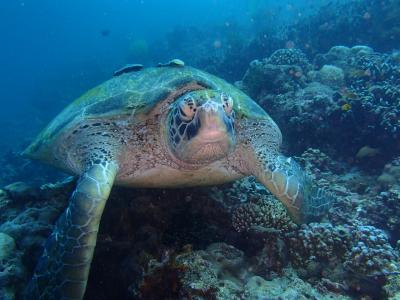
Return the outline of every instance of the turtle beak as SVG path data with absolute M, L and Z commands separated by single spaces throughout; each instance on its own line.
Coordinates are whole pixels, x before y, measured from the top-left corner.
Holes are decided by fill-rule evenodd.
M 221 105 L 212 101 L 208 101 L 199 108 L 198 115 L 199 120 L 201 125 L 199 133 L 199 138 L 205 141 L 209 142 L 213 142 L 218 141 L 226 137 L 227 133 L 227 126 L 224 121 L 225 113 Z
M 173 151 L 176 156 L 183 161 L 193 163 L 206 163 L 215 161 L 229 154 L 234 149 L 235 143 L 235 133 L 233 129 L 233 119 L 227 115 L 221 103 L 209 100 L 196 107 L 197 109 L 194 119 L 187 125 L 181 125 L 178 129 L 185 128 L 186 137 L 177 141 L 172 141 Z

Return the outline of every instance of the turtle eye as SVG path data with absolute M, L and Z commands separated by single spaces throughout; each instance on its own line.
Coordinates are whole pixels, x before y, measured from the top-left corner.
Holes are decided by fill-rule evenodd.
M 182 120 L 185 121 L 191 121 L 194 117 L 196 113 L 197 109 L 197 106 L 193 98 L 191 97 L 185 97 L 179 104 L 179 112 Z
M 233 110 L 233 101 L 232 97 L 228 96 L 227 95 L 222 93 L 221 95 L 221 99 L 222 105 L 224 109 L 227 114 L 231 114 Z

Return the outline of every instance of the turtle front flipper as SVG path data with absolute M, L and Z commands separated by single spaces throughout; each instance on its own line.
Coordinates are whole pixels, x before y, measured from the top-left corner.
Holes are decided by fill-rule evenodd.
M 279 129 L 272 119 L 268 118 L 264 120 L 242 120 L 240 135 L 241 143 L 244 145 L 242 166 L 246 166 L 247 172 L 253 175 L 282 202 L 295 222 L 300 223 L 309 221 L 326 213 L 331 206 L 333 199 L 331 194 L 315 186 L 310 178 L 292 158 L 285 157 L 278 152 L 281 144 L 281 134 Z
M 52 233 L 46 242 L 44 251 L 36 267 L 34 274 L 26 292 L 26 299 L 83 299 L 95 246 L 101 217 L 118 169 L 117 164 L 112 162 L 105 163 L 92 165 L 80 178 L 76 188 L 71 197 L 67 208 L 58 220 Z
M 332 196 L 324 190 L 314 185 L 311 179 L 300 167 L 293 159 L 279 155 L 272 161 L 266 161 L 257 168 L 255 173 L 259 181 L 271 191 L 286 207 L 293 220 L 298 223 L 302 223 L 325 214 L 331 206 L 332 202 Z

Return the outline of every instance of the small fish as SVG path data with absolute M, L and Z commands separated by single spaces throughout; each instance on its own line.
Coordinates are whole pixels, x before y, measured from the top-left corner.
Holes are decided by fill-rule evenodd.
M 359 149 L 359 150 L 356 155 L 357 160 L 358 159 L 362 159 L 376 156 L 377 155 L 380 153 L 380 149 L 378 148 L 373 148 L 367 145 Z
M 101 36 L 105 37 L 108 37 L 110 34 L 110 30 L 106 29 L 104 29 L 100 32 Z
M 352 107 L 351 104 L 347 103 L 346 103 L 342 105 L 341 108 L 342 110 L 346 112 L 350 111 Z
M 351 100 L 355 100 L 359 98 L 359 96 L 354 92 L 350 91 L 346 89 L 346 91 L 345 89 L 342 93 L 344 98 L 350 99 Z
M 351 70 L 349 75 L 350 75 L 351 78 L 363 78 L 371 76 L 370 75 L 370 71 L 368 70 L 358 69 L 354 69 L 352 70 Z

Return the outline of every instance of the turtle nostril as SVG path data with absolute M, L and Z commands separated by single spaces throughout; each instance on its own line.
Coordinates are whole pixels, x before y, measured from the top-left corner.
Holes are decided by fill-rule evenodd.
M 204 103 L 201 107 L 203 111 L 208 112 L 214 112 L 218 111 L 219 106 L 218 105 L 218 104 L 212 101 L 206 101 L 208 102 Z

